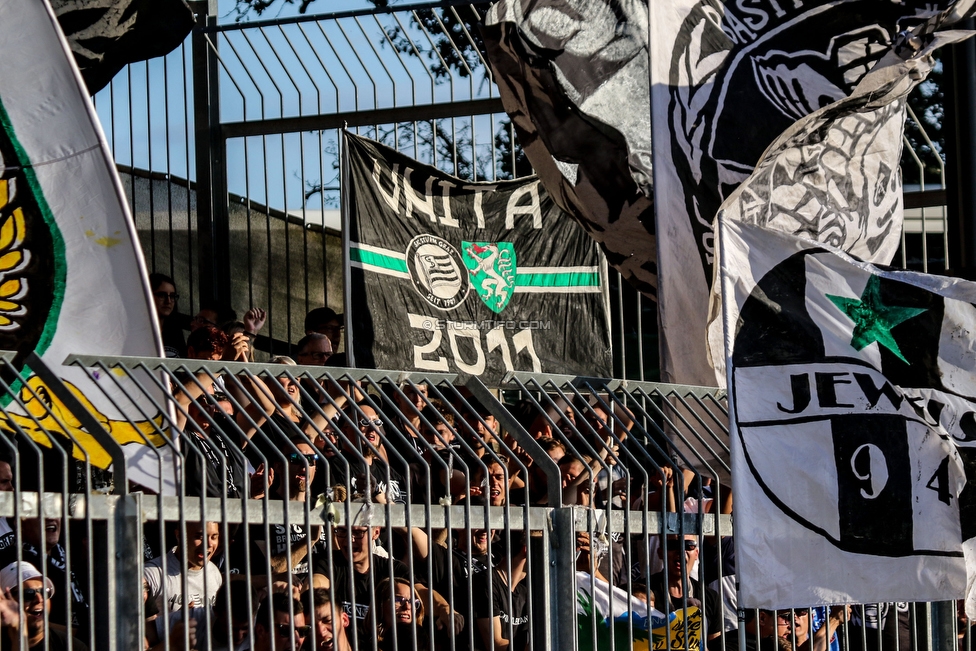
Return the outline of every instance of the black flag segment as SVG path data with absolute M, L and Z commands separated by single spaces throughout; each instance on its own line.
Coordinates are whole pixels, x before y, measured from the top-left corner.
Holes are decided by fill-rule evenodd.
M 740 317 L 733 362 L 738 367 L 775 363 L 782 364 L 804 361 L 822 360 L 825 354 L 821 331 L 810 317 L 804 306 L 806 280 L 805 269 L 806 254 L 797 254 L 779 265 L 762 279 L 750 299 L 743 308 Z
M 848 415 L 831 417 L 830 422 L 832 430 L 838 489 L 839 544 L 842 548 L 860 553 L 900 556 L 911 554 L 914 548 L 911 464 L 905 418 L 897 415 Z
M 80 0 L 52 0 L 51 4 L 58 18 L 59 25 L 67 39 L 90 94 L 94 94 L 106 86 L 123 67 L 131 63 L 165 55 L 180 45 L 194 27 L 194 13 L 184 0 L 103 0 L 99 2 Z
M 495 384 L 511 371 L 606 376 L 611 372 L 610 340 L 604 264 L 598 248 L 575 223 L 560 212 L 535 178 L 479 184 L 452 177 L 373 141 L 346 134 L 350 176 L 344 187 L 349 188 L 351 212 L 348 232 L 351 282 L 352 345 L 357 366 L 474 375 Z

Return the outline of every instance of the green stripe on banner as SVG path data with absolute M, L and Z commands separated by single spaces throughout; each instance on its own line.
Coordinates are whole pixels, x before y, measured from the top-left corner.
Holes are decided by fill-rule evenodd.
M 351 246 L 350 251 L 350 259 L 363 264 L 387 269 L 398 272 L 407 273 L 408 271 L 407 265 L 405 260 L 372 252 L 357 248 Z
M 574 273 L 518 273 L 515 282 L 516 287 L 600 287 L 600 273 Z

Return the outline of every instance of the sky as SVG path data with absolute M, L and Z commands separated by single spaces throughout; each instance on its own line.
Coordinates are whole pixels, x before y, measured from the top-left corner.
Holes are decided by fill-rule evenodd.
M 253 20 L 286 19 L 298 15 L 298 5 L 279 0 L 261 15 L 237 16 L 235 0 L 220 0 L 218 23 L 231 28 L 215 36 L 220 68 L 220 114 L 222 123 L 345 112 L 483 98 L 498 95 L 481 67 L 474 67 L 474 75 L 434 77 L 428 69 L 440 61 L 434 52 L 431 35 L 411 22 L 410 12 L 240 29 L 233 28 Z M 93 101 L 118 164 L 194 179 L 192 58 L 189 40 L 168 56 L 127 66 Z M 335 130 L 227 140 L 227 173 L 230 192 L 292 213 L 338 207 L 337 176 L 338 134 Z M 492 149 L 493 137 L 505 115 L 446 121 L 437 123 L 447 141 L 475 142 L 458 152 L 463 162 L 481 159 L 480 176 L 498 174 Z M 455 153 L 444 148 L 437 153 L 422 144 L 425 129 L 422 125 L 415 140 L 412 127 L 379 126 L 359 130 L 364 135 L 398 142 L 408 154 L 453 172 Z M 308 14 L 373 8 L 367 0 L 313 0 Z M 397 51 L 390 37 L 391 32 L 410 35 L 410 52 Z M 394 3 L 405 9 L 415 3 Z

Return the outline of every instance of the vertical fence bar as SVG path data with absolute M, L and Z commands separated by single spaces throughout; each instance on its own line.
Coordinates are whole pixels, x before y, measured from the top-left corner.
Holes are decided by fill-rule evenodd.
M 216 0 L 201 0 L 192 4 L 197 16 L 197 24 L 192 37 L 195 153 L 197 190 L 196 194 L 200 299 L 202 303 L 230 299 L 230 277 L 229 224 L 226 201 L 226 172 L 223 164 L 226 159 L 226 144 L 220 133 L 220 104 L 218 78 L 218 62 L 204 28 L 215 26 L 217 22 Z
M 941 601 L 931 603 L 931 619 L 932 651 L 958 651 L 958 643 L 955 632 L 956 606 L 955 602 L 949 601 Z
M 550 551 L 550 566 L 549 598 L 550 604 L 549 637 L 546 641 L 553 645 L 545 650 L 552 651 L 577 648 L 575 552 L 575 507 L 562 507 L 552 511 L 549 535 Z
M 109 617 L 114 615 L 117 647 L 120 651 L 143 648 L 143 633 L 141 623 L 141 605 L 143 596 L 141 578 L 143 573 L 142 556 L 138 551 L 142 546 L 141 515 L 141 493 L 122 495 L 114 503 L 114 515 L 112 519 L 114 531 L 114 546 L 110 548 L 111 555 L 109 565 L 112 569 L 109 593 Z

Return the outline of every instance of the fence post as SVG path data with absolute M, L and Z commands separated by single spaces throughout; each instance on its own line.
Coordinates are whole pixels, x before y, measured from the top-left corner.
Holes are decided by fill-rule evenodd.
M 932 651 L 958 651 L 958 644 L 955 632 L 954 621 L 956 617 L 956 603 L 952 601 L 941 601 L 931 603 L 931 621 Z
M 532 548 L 533 558 L 542 559 L 542 577 L 537 573 L 531 577 L 533 593 L 548 595 L 545 604 L 533 606 L 543 612 L 534 611 L 533 633 L 538 641 L 541 635 L 543 643 L 541 648 L 545 651 L 557 651 L 576 648 L 575 527 L 574 507 L 563 507 L 561 478 L 556 464 L 534 439 L 475 375 L 465 385 L 476 399 L 493 414 L 502 428 L 510 434 L 544 472 L 547 479 L 548 504 L 553 507 L 549 529 L 543 533 L 542 544 Z
M 577 631 L 575 565 L 576 538 L 575 515 L 575 507 L 554 508 L 551 514 L 551 525 L 549 533 L 551 550 L 549 593 L 551 616 L 549 623 L 551 650 L 577 649 Z
M 95 635 L 97 647 L 106 651 L 127 651 L 144 648 L 144 632 L 142 628 L 141 604 L 143 600 L 142 580 L 141 494 L 108 496 L 105 502 L 105 520 L 96 520 L 92 523 L 95 534 L 91 542 L 94 561 L 95 594 L 93 598 L 93 612 L 101 613 L 96 619 Z M 86 506 L 89 512 L 93 505 L 90 500 Z
M 198 242 L 199 288 L 201 301 L 230 300 L 230 242 L 226 174 L 226 145 L 222 135 L 220 122 L 219 63 L 209 41 L 207 29 L 217 25 L 217 0 L 198 0 L 190 3 L 198 19 L 192 38 L 192 67 L 193 103 L 196 179 L 196 209 Z M 216 32 L 213 37 L 216 48 Z

